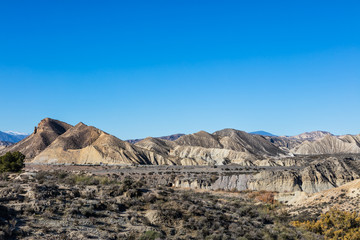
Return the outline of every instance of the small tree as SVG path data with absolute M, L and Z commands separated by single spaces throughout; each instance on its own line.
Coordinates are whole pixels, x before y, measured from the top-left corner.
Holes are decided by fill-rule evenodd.
M 18 152 L 9 152 L 2 156 L 0 158 L 0 172 L 19 172 L 24 166 L 24 161 L 25 157 L 22 153 Z

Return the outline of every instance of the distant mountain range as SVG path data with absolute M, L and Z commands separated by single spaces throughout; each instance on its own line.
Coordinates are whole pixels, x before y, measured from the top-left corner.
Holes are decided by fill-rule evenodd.
M 177 139 L 186 134 L 175 134 L 166 136 L 158 137 L 154 137 L 160 139 L 173 141 L 177 140 Z M 249 134 L 257 135 L 268 136 L 277 136 L 265 131 L 256 131 L 254 132 L 249 132 Z M 134 144 L 143 140 L 144 140 L 144 138 L 142 139 L 135 139 L 125 140 L 128 142 Z
M 180 137 L 186 134 L 174 134 L 172 135 L 164 136 L 160 137 L 156 137 L 156 138 L 165 140 L 174 141 L 178 139 Z M 125 140 L 128 142 L 134 144 L 143 140 L 145 139 L 131 139 L 129 140 Z
M 15 143 L 20 141 L 28 136 L 28 134 L 21 133 L 9 131 L 4 132 L 0 131 L 0 142 L 4 142 Z
M 335 136 L 329 132 L 321 131 L 308 132 L 294 136 L 275 136 L 270 133 L 263 131 L 248 133 L 234 129 L 225 129 L 210 133 L 203 131 L 191 134 L 177 134 L 155 138 L 151 137 L 140 139 L 123 141 L 97 128 L 80 123 L 74 126 L 54 119 L 46 118 L 41 121 L 30 136 L 12 145 L 9 144 L 9 138 L 1 144 L 0 155 L 10 151 L 20 151 L 25 155 L 27 160 L 36 163 L 58 163 L 97 164 L 101 163 L 130 165 L 134 164 L 173 165 L 191 165 L 224 164 L 235 163 L 248 166 L 263 164 L 259 162 L 265 159 L 276 159 L 280 157 L 299 155 L 313 155 L 347 153 L 360 153 L 360 135 L 353 135 Z M 26 136 L 8 133 L 2 136 L 22 138 Z M 11 138 L 12 144 L 15 138 Z M 267 164 L 278 164 L 268 162 Z
M 261 131 L 250 132 L 248 133 L 256 135 L 269 136 L 277 136 L 273 134 L 265 131 L 259 130 Z

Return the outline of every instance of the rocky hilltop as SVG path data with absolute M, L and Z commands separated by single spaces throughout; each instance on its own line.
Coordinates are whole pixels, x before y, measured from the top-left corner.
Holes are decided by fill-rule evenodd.
M 27 159 L 32 159 L 45 149 L 48 146 L 59 136 L 66 132 L 66 131 L 72 127 L 72 126 L 64 122 L 48 118 L 45 118 L 40 122 L 31 135 L 19 142 L 15 144 L 4 149 L 0 150 L 0 155 L 2 155 L 9 151 L 19 151 L 25 155 Z

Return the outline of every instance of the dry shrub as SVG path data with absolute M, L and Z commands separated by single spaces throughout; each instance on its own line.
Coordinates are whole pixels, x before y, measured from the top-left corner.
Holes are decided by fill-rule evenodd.
M 335 209 L 329 209 L 331 210 L 321 215 L 320 219 L 312 221 L 303 221 L 305 222 L 293 221 L 291 224 L 296 227 L 302 228 L 317 234 L 323 235 L 325 239 L 332 240 L 343 239 L 356 240 L 360 239 L 360 215 L 356 212 L 351 212 L 343 211 Z
M 263 191 L 256 191 L 249 193 L 248 192 L 248 197 L 256 200 L 259 201 L 266 203 L 272 204 L 276 203 L 276 201 L 274 197 L 275 196 L 275 192 L 262 190 Z

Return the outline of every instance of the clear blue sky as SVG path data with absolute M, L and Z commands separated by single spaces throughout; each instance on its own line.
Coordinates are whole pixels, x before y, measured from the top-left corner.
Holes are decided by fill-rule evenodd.
M 0 79 L 1 103 L 0 130 L 15 130 L 29 133 L 42 118 L 49 117 L 75 124 L 80 121 L 97 127 L 124 139 L 166 135 L 174 133 L 190 133 L 202 130 L 210 132 L 225 128 L 234 128 L 247 131 L 264 130 L 277 134 L 292 135 L 311 130 L 327 130 L 337 134 L 360 134 L 360 1 L 348 1 L 169 1 L 9 1 L 0 1 Z

